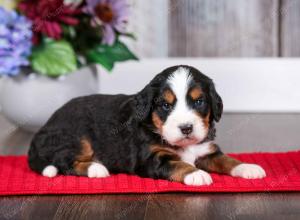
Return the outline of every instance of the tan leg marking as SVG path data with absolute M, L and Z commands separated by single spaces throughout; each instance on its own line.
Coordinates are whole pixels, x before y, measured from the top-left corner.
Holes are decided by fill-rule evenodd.
M 172 167 L 171 172 L 169 178 L 169 180 L 179 182 L 183 182 L 184 178 L 187 174 L 191 173 L 197 170 L 198 169 L 189 164 L 182 161 L 181 161 L 180 157 L 176 152 L 176 151 L 170 148 L 157 145 L 151 147 L 151 151 L 155 154 L 156 157 L 160 158 L 164 157 L 169 159 L 168 164 Z
M 91 145 L 90 141 L 86 138 L 82 138 L 81 143 L 80 141 L 81 150 L 80 154 L 76 156 L 76 158 L 73 164 L 74 171 L 79 175 L 87 175 L 87 171 L 89 166 L 92 164 L 93 160 L 94 152 Z
M 170 179 L 171 181 L 182 182 L 184 181 L 185 176 L 193 172 L 198 170 L 197 168 L 189 164 L 182 161 L 170 161 L 170 165 L 174 166 L 174 168 L 172 172 L 171 171 Z
M 241 162 L 224 154 L 220 155 L 210 155 L 203 158 L 198 158 L 195 163 L 196 167 L 205 170 L 209 172 L 213 172 L 225 174 L 230 174 L 231 170 L 235 167 L 241 164 Z

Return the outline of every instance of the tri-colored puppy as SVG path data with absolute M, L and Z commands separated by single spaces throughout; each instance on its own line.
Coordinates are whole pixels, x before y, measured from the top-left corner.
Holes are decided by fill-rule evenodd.
M 81 175 L 96 178 L 106 177 L 113 173 L 126 173 L 135 174 L 144 177 L 158 178 L 181 182 L 190 185 L 208 185 L 213 182 L 209 172 L 213 172 L 251 179 L 265 177 L 265 172 L 259 165 L 243 163 L 224 154 L 214 142 L 215 133 L 214 122 L 218 122 L 221 118 L 223 105 L 220 97 L 217 93 L 212 80 L 191 66 L 175 66 L 166 69 L 155 77 L 142 91 L 133 95 L 95 95 L 73 99 L 55 113 L 33 139 L 29 153 L 29 164 L 32 169 L 48 177 L 54 177 L 59 173 L 67 175 Z

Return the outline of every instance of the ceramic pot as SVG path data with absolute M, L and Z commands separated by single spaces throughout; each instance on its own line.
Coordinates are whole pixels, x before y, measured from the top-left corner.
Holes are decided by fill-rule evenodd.
M 35 132 L 39 130 L 56 110 L 71 99 L 77 97 L 93 94 L 98 92 L 98 81 L 97 66 L 88 66 L 82 68 L 75 72 L 59 78 L 52 78 L 34 73 L 26 74 L 20 74 L 16 77 L 5 77 L 2 81 L 2 85 L 0 89 L 0 105 L 2 109 L 2 113 L 10 122 L 23 129 L 28 131 Z

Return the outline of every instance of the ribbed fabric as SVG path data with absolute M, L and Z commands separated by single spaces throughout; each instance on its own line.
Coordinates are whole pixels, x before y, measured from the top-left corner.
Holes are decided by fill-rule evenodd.
M 263 179 L 251 180 L 236 178 L 224 175 L 212 174 L 213 184 L 209 186 L 191 187 L 180 183 L 163 180 L 155 180 L 148 178 L 141 178 L 137 176 L 122 174 L 115 175 L 105 178 L 93 178 L 70 176 L 58 176 L 54 178 L 47 178 L 35 173 L 29 169 L 26 156 L 0 156 L 0 195 L 19 195 L 50 194 L 103 194 L 142 193 L 175 192 L 257 192 L 284 191 L 300 191 L 300 151 L 296 152 L 278 153 L 255 153 L 233 154 L 230 155 L 245 162 L 260 164 L 266 171 L 267 177 Z

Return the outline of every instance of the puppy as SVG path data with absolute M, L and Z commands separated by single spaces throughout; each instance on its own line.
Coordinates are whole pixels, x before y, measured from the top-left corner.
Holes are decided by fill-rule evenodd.
M 212 80 L 193 67 L 181 65 L 168 68 L 159 74 L 139 93 L 132 95 L 94 95 L 73 99 L 55 112 L 46 124 L 33 138 L 29 152 L 29 164 L 31 169 L 47 177 L 53 177 L 57 174 L 87 176 L 91 178 L 101 178 L 106 177 L 113 173 L 127 173 L 157 179 L 159 178 L 195 186 L 212 184 L 212 179 L 209 172 L 213 172 L 250 179 L 261 178 L 265 177 L 265 171 L 259 165 L 243 163 L 222 153 L 219 147 L 214 143 L 215 131 L 214 123 L 220 120 L 223 108 L 222 100 L 216 91 Z

